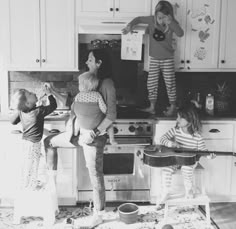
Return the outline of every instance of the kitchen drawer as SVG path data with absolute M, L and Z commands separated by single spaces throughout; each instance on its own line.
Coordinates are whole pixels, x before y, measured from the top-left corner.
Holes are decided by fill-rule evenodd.
M 206 148 L 210 151 L 220 151 L 224 152 L 229 151 L 229 152 L 233 151 L 233 140 L 228 139 L 226 140 L 210 139 L 206 140 L 204 140 L 206 145 Z
M 233 138 L 234 130 L 234 125 L 232 124 L 226 124 L 222 123 L 222 124 L 215 123 L 212 123 L 208 124 L 203 124 L 202 129 L 202 135 L 204 139 L 231 139 Z

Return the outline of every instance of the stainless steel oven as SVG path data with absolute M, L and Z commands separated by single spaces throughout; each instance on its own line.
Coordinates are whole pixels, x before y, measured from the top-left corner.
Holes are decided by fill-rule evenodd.
M 150 201 L 150 168 L 143 163 L 143 150 L 145 146 L 151 144 L 152 141 L 153 127 L 151 120 L 118 120 L 114 125 L 115 138 L 117 142 L 117 145 L 111 145 L 107 144 L 104 151 L 104 167 L 103 169 L 105 177 L 106 197 L 107 201 Z M 87 168 L 85 164 L 84 156 L 81 149 L 78 155 L 78 201 L 81 202 L 92 200 L 92 189 Z

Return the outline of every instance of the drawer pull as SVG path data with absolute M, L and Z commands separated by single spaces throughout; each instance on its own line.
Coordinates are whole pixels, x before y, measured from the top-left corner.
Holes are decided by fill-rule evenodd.
M 217 133 L 221 132 L 217 129 L 212 129 L 208 131 L 211 133 Z
M 57 129 L 53 129 L 49 130 L 49 133 L 59 133 L 61 132 Z

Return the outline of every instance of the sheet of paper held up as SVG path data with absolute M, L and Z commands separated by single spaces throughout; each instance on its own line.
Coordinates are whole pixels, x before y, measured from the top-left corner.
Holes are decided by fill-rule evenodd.
M 142 48 L 143 36 L 143 32 L 135 31 L 135 32 L 124 35 L 122 33 L 121 40 L 121 59 L 126 60 L 141 60 L 142 54 Z

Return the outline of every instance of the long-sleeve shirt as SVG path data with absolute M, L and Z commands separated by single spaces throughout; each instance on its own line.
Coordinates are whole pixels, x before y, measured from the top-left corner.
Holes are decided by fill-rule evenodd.
M 42 138 L 44 126 L 44 117 L 51 113 L 57 108 L 57 104 L 55 99 L 51 94 L 48 98 L 50 104 L 46 106 L 40 106 L 32 108 L 29 112 L 25 112 L 19 111 L 15 112 L 10 118 L 10 122 L 14 125 L 19 124 L 17 123 L 21 122 L 23 130 L 23 134 L 22 138 L 29 141 L 34 142 L 39 142 Z
M 156 41 L 153 36 L 155 29 L 157 29 L 163 32 L 164 32 L 162 27 L 157 24 L 156 26 L 154 16 L 143 16 L 141 17 L 137 17 L 132 20 L 129 24 L 131 27 L 131 29 L 136 25 L 140 23 L 147 24 L 148 24 L 149 34 L 149 41 L 150 45 L 149 46 L 149 54 L 150 56 L 160 60 L 173 58 L 174 54 L 174 50 L 172 46 L 173 33 L 175 33 L 178 37 L 182 37 L 184 34 L 184 32 L 177 21 L 173 19 L 169 25 L 169 28 L 167 32 L 165 32 L 165 39 L 161 41 Z
M 172 128 L 166 133 L 161 137 L 160 142 L 163 145 L 168 147 L 172 147 L 173 140 L 174 141 L 182 146 L 181 147 L 181 148 L 185 148 L 193 150 L 207 150 L 203 139 L 200 134 L 196 133 L 192 135 L 190 134 L 184 133 L 181 128 L 175 127 L 176 128 Z

